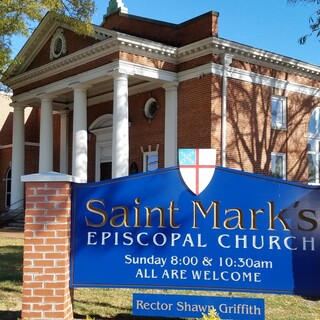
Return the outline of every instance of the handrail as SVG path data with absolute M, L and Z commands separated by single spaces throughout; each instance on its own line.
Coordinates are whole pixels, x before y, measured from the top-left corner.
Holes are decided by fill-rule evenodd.
M 25 199 L 23 197 L 22 199 L 15 201 L 17 202 L 11 203 L 10 207 L 14 206 L 15 205 L 20 202 L 24 203 Z M 9 208 L 9 210 L 10 210 L 10 209 Z
M 20 214 L 21 216 L 21 211 L 24 210 L 24 207 L 20 207 L 18 208 L 12 209 L 8 209 L 8 212 L 7 210 L 0 213 L 0 226 L 1 226 L 11 221 L 16 219 Z M 18 203 L 19 202 L 24 201 L 24 199 L 21 199 L 14 203 L 13 204 L 13 205 Z

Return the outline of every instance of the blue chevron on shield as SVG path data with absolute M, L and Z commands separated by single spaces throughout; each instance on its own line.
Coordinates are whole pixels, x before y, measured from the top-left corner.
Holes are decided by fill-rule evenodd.
M 216 162 L 216 149 L 179 149 L 179 170 L 182 178 L 187 187 L 196 195 L 199 195 L 209 184 L 214 174 Z

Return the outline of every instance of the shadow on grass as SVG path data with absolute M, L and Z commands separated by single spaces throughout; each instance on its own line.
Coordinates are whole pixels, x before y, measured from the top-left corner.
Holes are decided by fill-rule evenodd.
M 21 312 L 19 311 L 0 311 L 0 319 L 3 320 L 16 320 L 20 318 L 21 318 Z
M 305 300 L 312 301 L 316 301 L 314 302 L 319 301 L 320 301 L 320 296 L 316 297 L 318 296 L 311 297 L 309 296 L 307 297 L 303 296 L 302 298 Z
M 17 298 L 17 305 L 21 300 L 22 273 L 23 257 L 23 246 L 17 246 L 5 245 L 0 247 L 0 295 L 5 296 L 8 294 L 10 294 Z M 0 310 L 0 320 L 16 320 L 21 318 L 21 311 L 5 310 Z
M 4 246 L 0 248 L 0 283 L 3 281 L 22 281 L 23 255 L 23 246 Z

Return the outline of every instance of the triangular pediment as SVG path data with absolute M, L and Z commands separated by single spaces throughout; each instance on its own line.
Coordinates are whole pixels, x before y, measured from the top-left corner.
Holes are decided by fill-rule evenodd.
M 41 67 L 75 52 L 90 46 L 100 41 L 105 40 L 105 36 L 101 34 L 101 27 L 94 26 L 94 34 L 89 36 L 79 35 L 72 31 L 70 27 L 62 25 L 55 19 L 53 14 L 47 13 L 15 58 L 15 62 L 8 68 L 4 75 L 4 79 L 8 79 L 22 74 L 25 72 Z M 58 53 L 61 48 L 61 54 Z

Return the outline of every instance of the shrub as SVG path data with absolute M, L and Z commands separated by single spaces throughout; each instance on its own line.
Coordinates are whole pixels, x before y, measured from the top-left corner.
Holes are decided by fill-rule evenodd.
M 203 313 L 203 318 L 201 319 L 206 320 L 221 320 L 221 319 L 218 314 L 216 310 L 214 309 L 212 309 L 209 313 L 208 315 L 204 314 Z

